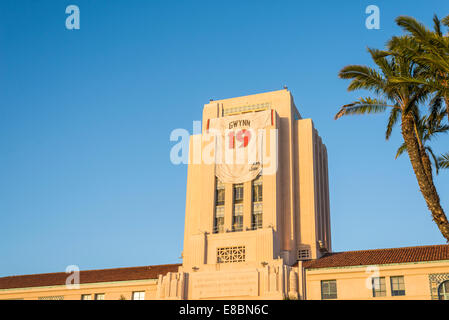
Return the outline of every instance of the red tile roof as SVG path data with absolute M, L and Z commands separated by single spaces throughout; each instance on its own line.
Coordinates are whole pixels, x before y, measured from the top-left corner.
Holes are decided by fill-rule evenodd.
M 80 271 L 80 283 L 95 283 L 106 282 L 156 279 L 160 274 L 164 275 L 170 272 L 178 272 L 178 267 L 182 264 L 169 264 L 165 265 L 160 265 L 136 267 L 110 269 L 94 270 Z M 62 272 L 58 273 L 36 274 L 30 275 L 12 276 L 0 278 L 0 289 L 24 288 L 46 286 L 64 285 L 69 274 Z
M 365 265 L 376 265 L 402 263 L 449 260 L 449 245 L 434 245 L 430 246 L 406 247 L 400 248 L 382 249 L 355 251 L 351 251 L 334 253 L 330 253 L 318 259 L 306 261 L 304 262 L 303 266 L 308 269 L 315 268 L 324 268 L 341 267 Z

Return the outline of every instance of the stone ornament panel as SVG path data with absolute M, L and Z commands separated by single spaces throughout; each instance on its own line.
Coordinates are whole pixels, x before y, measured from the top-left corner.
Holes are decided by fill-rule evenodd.
M 431 299 L 433 300 L 437 300 L 439 299 L 438 294 L 438 289 L 441 283 L 445 281 L 449 280 L 449 273 L 441 273 L 437 274 L 429 274 L 429 282 L 431 295 Z
M 246 250 L 245 246 L 234 246 L 236 247 L 231 247 L 217 248 L 217 263 L 230 263 L 245 262 L 246 258 Z

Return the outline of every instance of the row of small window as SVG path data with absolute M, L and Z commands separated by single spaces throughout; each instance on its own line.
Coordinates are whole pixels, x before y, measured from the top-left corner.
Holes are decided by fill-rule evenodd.
M 252 202 L 262 202 L 263 198 L 262 191 L 262 179 L 260 175 L 252 182 Z M 225 185 L 216 178 L 216 206 L 225 206 Z M 234 204 L 238 204 L 243 203 L 244 195 L 244 184 L 233 184 L 233 198 Z
M 243 231 L 243 205 L 234 206 L 234 210 L 232 218 L 232 232 L 238 232 Z M 263 222 L 263 210 L 262 204 L 253 206 L 253 212 L 251 216 L 251 229 L 256 230 L 262 228 Z M 217 207 L 214 224 L 214 233 L 221 233 L 225 232 L 224 227 L 224 207 Z
M 105 300 L 105 295 L 104 293 L 100 293 L 98 294 L 94 294 L 94 300 Z M 92 300 L 92 295 L 90 294 L 85 294 L 81 295 L 81 300 Z
M 252 184 L 252 193 L 253 209 L 251 225 L 251 229 L 254 230 L 262 228 L 262 215 L 263 211 L 262 198 L 262 180 L 260 176 L 254 180 Z M 243 231 L 243 208 L 244 188 L 244 184 L 236 184 L 233 186 L 234 198 L 234 203 L 232 221 L 232 232 L 236 232 Z M 214 233 L 223 233 L 224 231 L 225 191 L 225 186 L 217 178 L 216 185 L 216 203 L 214 225 Z
M 337 284 L 336 280 L 322 280 L 321 283 L 321 298 L 324 300 L 333 299 L 337 299 Z M 405 285 L 403 276 L 390 276 L 391 292 L 391 296 L 405 296 Z M 386 297 L 386 286 L 385 277 L 372 277 L 372 293 L 373 297 Z
M 145 300 L 145 292 L 143 291 L 137 291 L 132 293 L 132 300 Z M 103 293 L 99 293 L 101 294 L 94 294 L 94 299 L 97 300 L 105 300 L 105 294 Z M 85 294 L 81 295 L 81 300 L 92 300 L 92 295 L 90 294 Z

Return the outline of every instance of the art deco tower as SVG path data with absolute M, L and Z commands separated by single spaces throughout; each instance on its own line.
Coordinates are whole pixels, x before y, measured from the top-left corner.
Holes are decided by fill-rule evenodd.
M 301 283 L 301 268 L 293 267 L 298 261 L 318 258 L 324 253 L 331 251 L 327 151 L 311 119 L 302 119 L 294 103 L 291 93 L 287 89 L 277 91 L 210 102 L 203 107 L 202 134 L 191 136 L 187 184 L 183 264 L 178 274 L 167 275 L 161 293 L 161 298 L 213 299 L 228 298 L 269 299 L 290 296 L 297 297 Z M 248 133 L 255 124 L 264 135 L 257 143 L 261 148 L 257 159 L 261 160 L 232 172 L 210 160 L 210 130 L 221 126 L 226 129 L 223 142 L 226 148 L 247 147 L 249 139 L 254 139 L 256 135 Z

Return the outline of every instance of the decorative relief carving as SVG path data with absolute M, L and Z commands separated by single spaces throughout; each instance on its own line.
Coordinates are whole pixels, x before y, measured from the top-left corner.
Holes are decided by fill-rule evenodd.
M 165 276 L 159 275 L 158 281 L 157 292 L 157 299 L 167 299 L 180 300 L 184 299 L 185 283 L 185 273 L 174 273 L 168 272 Z
M 246 250 L 245 246 L 234 246 L 236 247 L 231 247 L 217 248 L 217 263 L 228 263 L 245 262 L 246 258 Z
M 271 292 L 275 292 L 279 291 L 279 267 L 268 267 L 268 291 Z
M 269 299 L 280 299 L 284 298 L 295 299 L 299 298 L 298 286 L 299 288 L 297 269 L 281 264 L 283 263 L 275 262 L 270 264 L 268 263 L 262 267 L 253 269 L 199 272 L 179 273 L 168 273 L 164 276 L 159 276 L 157 291 L 157 299 L 207 299 L 225 297 L 223 298 L 239 297 L 243 298 L 258 297 L 265 297 Z
M 255 269 L 254 271 L 234 272 L 195 273 L 190 275 L 189 283 L 192 285 L 192 299 L 239 296 L 258 296 L 259 282 L 258 277 L 258 273 Z
M 439 274 L 429 274 L 429 282 L 431 295 L 431 299 L 433 300 L 437 300 L 439 299 L 438 294 L 438 289 L 441 283 L 442 283 L 447 280 L 449 280 L 449 273 L 441 273 Z
M 290 270 L 289 286 L 288 295 L 290 299 L 298 299 L 298 275 L 296 271 L 292 270 Z
M 261 271 L 261 277 L 263 284 L 260 295 L 270 296 L 287 297 L 291 299 L 298 299 L 299 295 L 298 288 L 298 275 L 296 271 L 292 268 L 288 266 L 274 264 L 276 265 L 266 265 Z

